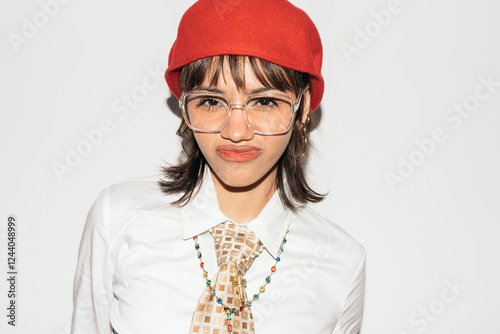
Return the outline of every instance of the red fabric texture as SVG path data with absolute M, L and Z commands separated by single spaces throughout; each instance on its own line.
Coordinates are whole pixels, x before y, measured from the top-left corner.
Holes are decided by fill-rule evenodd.
M 311 94 L 311 112 L 318 108 L 323 95 L 324 89 L 324 82 L 321 72 L 323 54 L 321 40 L 316 27 L 307 14 L 286 0 L 199 0 L 187 10 L 180 21 L 177 38 L 172 47 L 169 56 L 168 67 L 165 73 L 165 78 L 172 93 L 179 99 L 181 92 L 179 84 L 180 72 L 181 67 L 202 58 L 220 55 L 242 55 L 256 57 L 295 70 L 310 74 L 312 83 Z

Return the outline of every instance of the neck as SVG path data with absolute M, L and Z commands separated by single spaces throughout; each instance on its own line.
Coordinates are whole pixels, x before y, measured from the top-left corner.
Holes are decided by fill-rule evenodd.
M 243 224 L 249 222 L 257 217 L 272 197 L 276 190 L 275 180 L 276 176 L 276 168 L 272 168 L 268 174 L 256 183 L 245 187 L 231 187 L 225 184 L 218 178 L 216 174 L 212 172 L 212 176 L 218 200 L 220 210 L 230 219 L 236 223 Z

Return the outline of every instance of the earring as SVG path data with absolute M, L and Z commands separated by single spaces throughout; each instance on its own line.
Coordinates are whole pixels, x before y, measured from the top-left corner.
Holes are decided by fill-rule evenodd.
M 184 128 L 179 134 L 181 138 L 181 146 L 184 153 L 189 157 L 191 157 L 191 156 L 187 151 L 185 148 L 184 144 L 184 140 L 185 138 L 190 139 L 194 138 L 193 137 L 187 134 L 189 129 L 186 125 Z
M 184 153 L 189 157 L 190 157 L 190 155 L 186 150 L 184 146 L 184 137 L 182 137 L 181 142 L 181 146 Z
M 301 131 L 302 129 L 301 142 L 302 154 L 300 155 L 298 159 L 301 159 L 305 154 L 307 147 L 308 142 L 307 133 L 307 124 L 308 126 L 310 119 L 310 117 L 309 114 L 305 122 L 303 124 L 302 122 Z

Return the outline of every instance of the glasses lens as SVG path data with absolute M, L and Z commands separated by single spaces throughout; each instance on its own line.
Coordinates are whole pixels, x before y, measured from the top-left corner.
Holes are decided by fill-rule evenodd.
M 249 124 L 256 131 L 266 133 L 281 133 L 288 130 L 292 117 L 292 100 L 288 97 L 276 95 L 264 95 L 260 96 L 255 96 L 249 99 L 246 106 L 246 112 Z
M 205 131 L 213 131 L 222 129 L 226 121 L 229 110 L 229 108 L 225 99 L 219 96 L 206 94 L 197 94 L 189 95 L 189 94 L 185 96 L 184 107 L 188 123 L 195 129 Z

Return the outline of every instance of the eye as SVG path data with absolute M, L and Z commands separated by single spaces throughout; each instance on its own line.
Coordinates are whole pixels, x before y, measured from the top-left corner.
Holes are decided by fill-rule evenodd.
M 199 107 L 203 105 L 206 105 L 211 107 L 219 105 L 220 103 L 217 99 L 210 97 L 201 97 L 198 102 L 197 107 Z
M 195 101 L 192 102 L 195 104 L 190 106 L 200 110 L 212 111 L 219 110 L 225 110 L 226 108 L 226 102 L 222 99 L 216 96 L 205 95 L 199 96 L 198 96 Z
M 263 106 L 277 106 L 278 104 L 276 100 L 273 98 L 267 97 L 265 98 L 261 98 L 256 101 L 256 104 Z
M 263 96 L 256 96 L 250 99 L 247 106 L 249 110 L 260 111 L 266 111 L 266 112 L 270 111 L 281 110 L 281 109 L 286 110 L 289 106 L 290 102 L 288 101 L 286 97 L 283 97 L 275 95 L 267 95 Z

